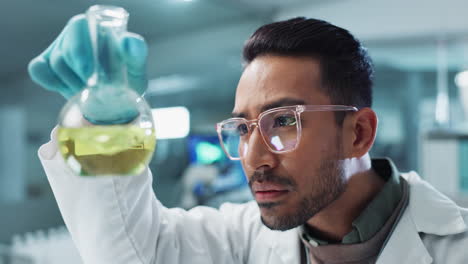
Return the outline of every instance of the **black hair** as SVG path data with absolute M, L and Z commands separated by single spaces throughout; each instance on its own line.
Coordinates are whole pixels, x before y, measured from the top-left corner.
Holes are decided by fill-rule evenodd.
M 320 64 L 321 78 L 321 88 L 329 97 L 333 104 L 354 106 L 360 108 L 372 106 L 373 69 L 372 62 L 366 50 L 356 38 L 348 31 L 322 20 L 299 17 L 292 19 L 276 22 L 262 26 L 246 41 L 243 51 L 244 62 L 246 66 L 259 56 L 268 55 L 293 56 L 309 56 L 318 60 Z M 337 112 L 337 122 L 341 125 L 345 114 Z

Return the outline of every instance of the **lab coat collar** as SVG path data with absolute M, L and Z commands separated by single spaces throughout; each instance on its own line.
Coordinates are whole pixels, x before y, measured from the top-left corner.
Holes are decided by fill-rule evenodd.
M 412 172 L 407 174 L 401 174 L 408 182 L 410 187 L 410 200 L 407 208 L 384 248 L 377 262 L 378 264 L 391 263 L 401 263 L 405 264 L 422 263 L 427 264 L 432 262 L 432 258 L 424 245 L 419 233 L 433 234 L 441 236 L 457 234 L 466 231 L 468 228 L 461 214 L 459 207 L 452 201 L 429 184 L 421 179 L 416 173 Z
M 414 222 L 415 229 L 419 232 L 438 235 L 442 236 L 460 233 L 466 231 L 468 228 L 463 218 L 459 207 L 451 200 L 446 196 L 441 193 L 428 183 L 424 181 L 414 172 L 401 175 L 408 181 L 410 188 L 410 194 L 409 211 Z

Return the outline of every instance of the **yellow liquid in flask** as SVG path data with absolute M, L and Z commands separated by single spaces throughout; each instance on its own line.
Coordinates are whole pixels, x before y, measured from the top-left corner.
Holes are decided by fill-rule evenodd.
M 58 138 L 59 150 L 66 162 L 74 172 L 79 175 L 86 176 L 116 175 L 133 175 L 141 173 L 149 162 L 155 149 L 156 141 L 155 130 L 150 128 L 146 129 L 132 125 L 108 125 L 104 126 L 93 126 L 77 128 L 67 128 L 59 127 L 58 132 Z

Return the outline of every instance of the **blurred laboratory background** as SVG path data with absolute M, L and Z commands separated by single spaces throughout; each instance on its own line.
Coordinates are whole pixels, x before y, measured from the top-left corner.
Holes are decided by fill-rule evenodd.
M 384 1 L 380 0 L 176 0 L 100 1 L 18 0 L 0 2 L 0 23 L 2 30 L 0 46 L 0 78 L 1 82 L 0 111 L 0 246 L 0 264 L 14 258 L 11 246 L 19 251 L 27 247 L 38 254 L 42 249 L 32 246 L 36 242 L 50 240 L 48 246 L 70 248 L 74 246 L 65 243 L 66 235 L 61 217 L 37 155 L 37 149 L 48 140 L 51 129 L 56 125 L 58 113 L 66 101 L 60 95 L 44 90 L 30 80 L 27 73 L 27 64 L 53 41 L 70 18 L 95 4 L 109 4 L 122 6 L 130 13 L 129 30 L 144 36 L 150 47 L 148 70 L 150 81 L 145 97 L 155 114 L 159 140 L 155 155 L 150 165 L 154 175 L 154 189 L 159 199 L 168 207 L 178 206 L 188 208 L 201 204 L 217 207 L 223 201 L 243 202 L 251 199 L 240 164 L 226 160 L 217 142 L 215 123 L 229 117 L 233 106 L 236 85 L 242 70 L 241 52 L 244 41 L 262 24 L 298 16 L 320 18 L 350 30 L 368 49 L 375 65 L 374 107 L 380 118 L 379 132 L 372 153 L 374 157 L 391 157 L 402 171 L 415 170 L 439 189 L 463 205 L 468 206 L 468 89 L 468 21 L 466 17 L 467 0 Z M 55 263 L 51 261 L 39 262 L 40 256 L 28 261 L 26 256 L 17 256 L 17 263 Z M 57 256 L 68 260 L 56 263 L 73 263 L 68 256 Z

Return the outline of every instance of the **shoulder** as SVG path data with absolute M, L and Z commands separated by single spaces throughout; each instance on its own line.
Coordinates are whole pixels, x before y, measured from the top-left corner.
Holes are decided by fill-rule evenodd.
M 412 220 L 427 250 L 433 259 L 434 263 L 468 263 L 468 253 L 465 248 L 468 248 L 468 209 L 459 206 L 452 200 L 437 190 L 430 184 L 414 172 L 402 174 L 402 177 L 409 183 L 410 189 L 410 201 L 408 207 Z
M 254 201 L 240 204 L 230 203 L 225 203 L 218 209 L 212 207 L 202 206 L 197 206 L 187 211 L 181 208 L 164 208 L 167 213 L 164 215 L 168 221 L 166 222 L 180 222 L 181 225 L 186 226 L 192 223 L 196 225 L 202 224 L 206 225 L 208 222 L 211 227 L 217 227 L 239 228 L 256 222 L 256 221 L 260 222 L 260 219 L 258 207 Z
M 460 232 L 456 232 L 452 234 L 447 234 L 441 235 L 437 234 L 421 233 L 420 235 L 423 242 L 427 250 L 433 259 L 434 263 L 468 263 L 468 253 L 466 250 L 468 247 L 468 228 L 465 228 L 465 230 Z M 459 207 L 459 211 L 465 223 L 468 224 L 468 209 L 466 208 Z
M 243 229 L 250 229 L 246 232 L 251 233 L 258 233 L 260 228 L 264 225 L 261 223 L 260 212 L 257 203 L 254 201 L 249 201 L 251 202 L 241 204 L 225 203 L 220 207 L 220 211 L 223 216 L 224 220 L 233 228 L 238 230 Z
M 239 203 L 231 203 L 227 202 L 222 204 L 219 210 L 224 214 L 227 215 L 241 217 L 252 217 L 259 216 L 260 212 L 258 206 L 255 201 L 250 201 L 250 202 L 238 204 Z
M 468 247 L 468 231 L 458 233 L 443 235 L 444 236 L 439 235 L 423 233 L 420 234 L 422 240 L 427 250 L 433 259 L 434 263 L 468 263 L 468 253 L 466 250 Z M 465 208 L 465 214 L 464 216 L 465 222 L 468 221 L 468 212 Z

